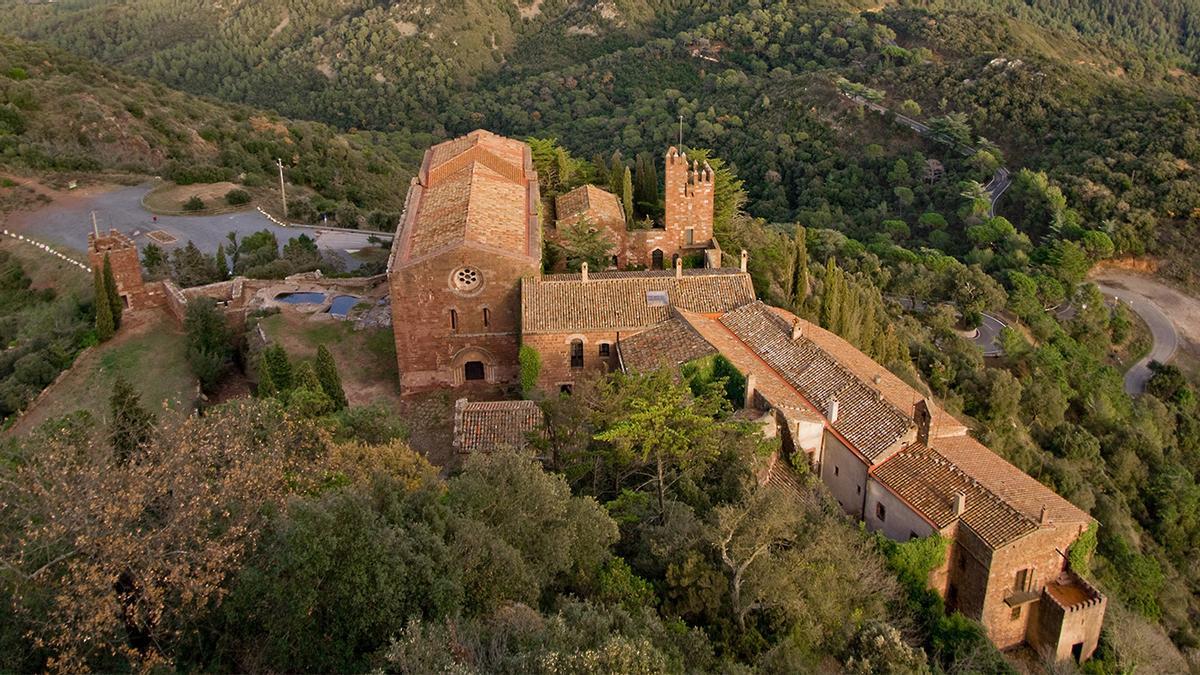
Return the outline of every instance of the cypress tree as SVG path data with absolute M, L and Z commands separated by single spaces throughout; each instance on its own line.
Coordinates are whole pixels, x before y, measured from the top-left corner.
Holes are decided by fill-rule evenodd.
M 634 199 L 632 179 L 632 175 L 629 168 L 625 166 L 622 182 L 622 199 L 624 208 L 626 223 L 630 224 L 634 222 Z
M 305 361 L 301 361 L 294 370 L 294 388 L 300 389 L 301 388 L 319 392 L 323 390 L 321 386 L 320 381 L 311 362 Z
M 271 380 L 276 392 L 284 392 L 290 390 L 293 386 L 293 377 L 292 368 L 285 350 L 277 344 L 264 349 L 263 359 L 270 372 Z
M 792 303 L 795 311 L 800 312 L 810 290 L 809 283 L 808 260 L 806 237 L 806 228 L 797 224 L 795 235 L 795 255 L 794 276 L 792 287 L 793 296 Z
M 101 268 L 94 268 L 94 286 L 95 300 L 94 304 L 95 314 L 95 328 L 97 337 L 100 342 L 106 341 L 112 337 L 115 331 L 111 304 L 104 285 Z
M 622 190 L 622 179 L 625 166 L 619 151 L 615 151 L 612 156 L 609 164 L 607 168 L 608 183 L 609 191 L 615 194 L 621 194 Z
M 321 388 L 333 402 L 335 411 L 346 408 L 348 404 L 336 365 L 331 354 L 324 345 L 320 345 L 317 352 L 316 365 L 316 373 L 320 382 Z
M 123 309 L 123 303 L 118 291 L 108 254 L 106 253 L 104 258 L 103 267 L 103 277 L 106 295 L 111 308 L 114 330 L 120 326 Z
M 820 324 L 827 329 L 835 332 L 840 315 L 841 303 L 839 292 L 838 276 L 840 271 L 832 257 L 827 260 L 824 278 L 824 283 L 820 309 Z
M 558 147 L 555 154 L 555 160 L 556 182 L 558 190 L 564 192 L 568 190 L 572 179 L 572 166 L 569 155 L 564 148 Z
M 153 427 L 154 415 L 141 406 L 140 397 L 129 382 L 123 377 L 117 375 L 110 400 L 110 407 L 112 416 L 109 437 L 115 455 L 120 462 L 126 462 L 149 442 Z
M 226 259 L 226 253 L 223 244 L 218 246 L 216 254 L 216 266 L 218 279 L 222 281 L 229 279 L 230 274 Z
M 271 369 L 268 364 L 264 354 L 259 360 L 258 373 L 258 381 L 256 389 L 256 395 L 260 398 L 267 398 L 275 396 L 278 392 L 271 373 Z

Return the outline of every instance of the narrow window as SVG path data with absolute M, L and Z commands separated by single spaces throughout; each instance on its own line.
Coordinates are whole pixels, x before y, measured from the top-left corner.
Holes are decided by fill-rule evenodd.
M 450 309 L 450 321 L 452 330 L 457 331 L 458 327 L 457 311 L 454 309 Z
M 570 364 L 571 368 L 583 368 L 584 363 L 583 344 L 582 340 L 572 340 L 570 347 Z
M 835 468 L 834 475 L 836 476 L 840 475 L 840 469 L 836 464 L 834 468 Z
M 655 249 L 652 253 L 652 269 L 663 269 L 664 257 L 663 250 Z
M 886 509 L 884 503 L 876 503 L 876 518 L 882 522 L 886 520 Z
M 614 255 L 611 258 L 611 265 L 614 269 L 615 268 L 619 267 L 619 260 L 618 256 Z
M 606 358 L 610 357 L 611 347 L 609 343 L 599 343 L 599 357 Z
M 1026 590 L 1029 579 L 1029 574 L 1030 570 L 1028 567 L 1017 572 L 1015 576 L 1013 590 L 1016 591 L 1022 591 Z
M 488 308 L 483 308 L 483 323 L 484 327 L 489 327 L 490 323 L 490 312 Z
M 1011 609 L 1010 618 L 1012 620 L 1016 620 L 1020 618 L 1022 610 L 1022 608 L 1019 604 Z
M 686 245 L 690 246 L 694 244 L 694 228 L 687 228 L 685 231 L 685 241 Z

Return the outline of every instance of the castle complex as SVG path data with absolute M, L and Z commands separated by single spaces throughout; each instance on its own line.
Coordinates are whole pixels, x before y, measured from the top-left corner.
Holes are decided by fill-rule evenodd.
M 745 413 L 760 421 L 765 434 L 780 437 L 783 457 L 817 474 L 847 513 L 864 521 L 868 529 L 901 541 L 937 533 L 951 542 L 945 562 L 928 580 L 950 608 L 979 621 L 1001 649 L 1025 643 L 1059 661 L 1088 659 L 1096 648 L 1107 599 L 1069 568 L 1067 550 L 1095 520 L 970 437 L 963 424 L 844 340 L 789 313 L 757 302 L 742 253 L 739 267 L 725 268 L 713 235 L 713 172 L 709 166 L 690 163 L 674 147 L 665 154 L 666 212 L 661 227 L 631 230 L 616 196 L 590 185 L 578 188 L 556 199 L 557 221 L 543 229 L 539 219 L 540 195 L 528 145 L 481 130 L 430 148 L 410 189 L 388 270 L 401 390 L 406 394 L 436 389 L 483 393 L 518 382 L 520 349 L 539 354 L 538 386 L 546 391 L 567 391 L 585 372 L 673 367 L 720 353 L 746 377 Z M 522 437 L 536 422 L 536 412 L 527 404 L 460 403 L 455 410 L 456 443 L 461 451 L 482 451 Z M 610 270 L 565 274 L 542 274 L 542 239 L 583 220 L 616 243 Z M 683 257 L 702 258 L 704 268 L 684 270 Z

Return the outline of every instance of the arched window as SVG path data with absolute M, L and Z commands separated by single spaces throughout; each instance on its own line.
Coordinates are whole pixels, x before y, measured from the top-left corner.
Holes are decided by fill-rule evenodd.
M 651 267 L 654 269 L 663 269 L 664 257 L 663 251 L 659 249 L 652 250 L 652 263 Z
M 571 368 L 583 368 L 584 364 L 584 355 L 583 348 L 584 346 L 582 340 L 577 339 L 570 342 L 570 364 Z
M 464 364 L 464 379 L 468 381 L 477 381 L 485 379 L 485 367 L 482 361 L 469 361 Z
M 490 312 L 488 308 L 483 308 L 483 323 L 484 327 L 489 327 L 490 323 Z
M 458 327 L 458 322 L 457 311 L 454 309 L 450 309 L 450 322 L 452 330 L 457 331 Z

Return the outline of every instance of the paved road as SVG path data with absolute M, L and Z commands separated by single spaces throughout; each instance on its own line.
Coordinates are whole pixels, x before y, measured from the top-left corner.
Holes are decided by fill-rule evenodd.
M 240 238 L 264 229 L 274 232 L 281 244 L 302 233 L 315 238 L 319 246 L 342 259 L 348 270 L 361 264 L 348 251 L 369 246 L 369 233 L 326 232 L 307 228 L 285 228 L 273 223 L 256 210 L 209 216 L 158 216 L 156 223 L 149 212 L 142 208 L 141 199 L 155 184 L 146 184 L 102 193 L 83 201 L 63 206 L 53 205 L 32 212 L 14 215 L 6 227 L 51 244 L 59 244 L 85 253 L 87 247 L 87 235 L 92 230 L 91 211 L 95 210 L 99 227 L 104 231 L 112 227 L 130 235 L 141 248 L 150 241 L 145 234 L 152 230 L 165 230 L 177 239 L 177 243 L 164 247 L 168 249 L 184 245 L 190 240 L 205 252 L 215 252 L 218 246 L 226 242 L 226 233 L 235 231 Z
M 1001 319 L 991 314 L 984 312 L 982 316 L 982 322 L 973 335 L 963 334 L 964 339 L 968 340 L 980 348 L 985 357 L 994 357 L 1003 355 L 1003 350 L 999 341 L 1000 331 L 1008 325 Z M 928 309 L 928 305 L 925 301 L 904 296 L 887 296 L 888 298 L 897 302 L 905 310 L 924 312 Z
M 1004 167 L 999 167 L 995 173 L 992 179 L 985 187 L 989 195 L 989 217 L 995 217 L 995 206 L 996 202 L 1000 197 L 1010 186 L 1012 181 L 1010 172 Z
M 1141 394 L 1152 374 L 1149 368 L 1150 361 L 1166 363 L 1175 355 L 1180 343 L 1180 336 L 1175 323 L 1160 304 L 1161 298 L 1159 291 L 1165 287 L 1149 279 L 1123 273 L 1110 271 L 1093 280 L 1104 295 L 1126 304 L 1146 322 L 1152 334 L 1153 345 L 1150 353 L 1131 367 L 1125 374 L 1124 385 L 1125 391 L 1130 394 Z

